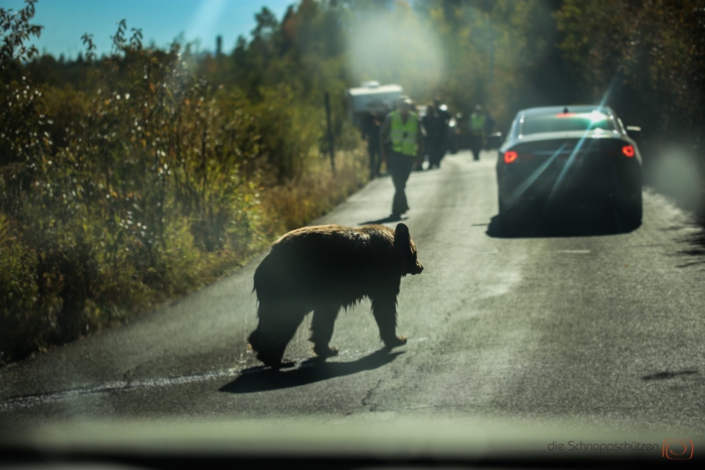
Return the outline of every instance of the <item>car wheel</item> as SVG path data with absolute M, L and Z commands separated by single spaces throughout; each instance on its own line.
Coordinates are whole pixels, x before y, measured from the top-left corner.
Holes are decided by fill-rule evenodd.
M 512 219 L 513 213 L 506 204 L 502 202 L 501 198 L 498 195 L 498 214 L 496 218 L 496 225 L 498 233 L 506 235 L 512 232 L 515 224 Z
M 643 216 L 643 201 L 641 192 L 630 195 L 627 197 L 624 205 L 624 218 L 629 227 L 633 229 L 638 227 L 641 225 Z
M 507 207 L 505 203 L 503 203 L 502 199 L 498 195 L 498 212 L 500 216 L 506 213 L 507 211 Z

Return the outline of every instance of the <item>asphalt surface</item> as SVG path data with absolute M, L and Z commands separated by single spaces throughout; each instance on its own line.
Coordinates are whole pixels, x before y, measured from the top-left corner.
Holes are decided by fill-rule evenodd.
M 405 220 L 425 268 L 422 274 L 403 278 L 399 302 L 399 333 L 409 337 L 409 343 L 388 353 L 381 346 L 368 301 L 339 315 L 332 343 L 342 354 L 323 363 L 312 361 L 305 322 L 286 351 L 300 366 L 279 372 L 262 369 L 244 342 L 256 323 L 256 298 L 252 291 L 254 271 L 264 253 L 228 278 L 126 325 L 0 369 L 0 429 L 33 429 L 43 425 L 85 420 L 154 422 L 164 419 L 186 422 L 213 418 L 249 422 L 305 419 L 335 423 L 467 417 L 527 424 L 548 420 L 579 423 L 605 430 L 640 429 L 664 434 L 702 431 L 705 420 L 705 298 L 703 260 L 691 254 L 690 238 L 699 231 L 690 224 L 690 215 L 651 190 L 644 191 L 644 225 L 630 232 L 610 227 L 611 217 L 584 207 L 554 217 L 543 231 L 528 230 L 507 236 L 496 227 L 497 196 L 493 154 L 486 152 L 478 163 L 465 152 L 445 157 L 441 169 L 411 174 L 407 192 L 411 209 Z M 315 224 L 332 223 L 354 226 L 387 217 L 393 192 L 390 178 L 375 180 Z

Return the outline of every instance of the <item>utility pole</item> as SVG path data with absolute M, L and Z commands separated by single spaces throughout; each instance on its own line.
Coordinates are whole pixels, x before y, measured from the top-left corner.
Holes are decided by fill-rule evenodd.
M 490 83 L 493 78 L 494 56 L 494 33 L 492 24 L 491 11 L 488 14 L 489 38 L 489 77 Z
M 324 97 L 324 101 L 326 114 L 327 128 L 328 148 L 330 159 L 333 176 L 336 172 L 334 157 L 335 152 L 332 126 L 331 122 L 330 101 L 328 92 L 326 92 Z

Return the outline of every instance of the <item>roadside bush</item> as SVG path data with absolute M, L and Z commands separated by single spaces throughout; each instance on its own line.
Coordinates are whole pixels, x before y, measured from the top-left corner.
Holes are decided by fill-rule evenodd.
M 0 251 L 0 365 L 128 320 L 130 316 L 213 281 L 242 263 L 284 231 L 306 223 L 334 206 L 364 182 L 364 154 L 347 149 L 334 178 L 328 163 L 315 152 L 324 130 L 324 112 L 283 83 L 267 84 L 252 98 L 239 87 L 218 82 L 231 73 L 228 60 L 193 56 L 189 47 L 175 42 L 168 50 L 142 47 L 142 34 L 122 21 L 113 37 L 113 53 L 98 59 L 91 35 L 84 35 L 85 58 L 72 64 L 40 58 L 22 47 L 26 38 L 41 31 L 28 24 L 35 9 L 31 1 L 19 16 L 1 9 L 0 24 L 6 26 L 2 52 L 3 87 L 0 94 Z M 360 146 L 359 138 L 347 129 L 347 147 Z

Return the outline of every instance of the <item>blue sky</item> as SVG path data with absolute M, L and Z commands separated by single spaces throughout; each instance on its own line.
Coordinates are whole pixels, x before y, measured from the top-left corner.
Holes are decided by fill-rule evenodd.
M 39 0 L 36 4 L 36 13 L 33 23 L 44 26 L 41 37 L 33 42 L 40 51 L 55 55 L 64 54 L 68 57 L 74 57 L 84 49 L 80 39 L 85 32 L 91 34 L 100 54 L 110 52 L 111 40 L 121 19 L 126 19 L 128 28 L 141 28 L 144 36 L 144 44 L 153 42 L 160 47 L 166 46 L 182 32 L 187 41 L 200 40 L 200 50 L 215 50 L 215 36 L 223 35 L 223 51 L 228 52 L 234 47 L 237 37 L 241 34 L 248 37 L 255 24 L 254 15 L 265 5 L 281 20 L 288 6 L 298 0 Z M 23 0 L 0 0 L 0 7 L 17 11 L 25 6 Z

